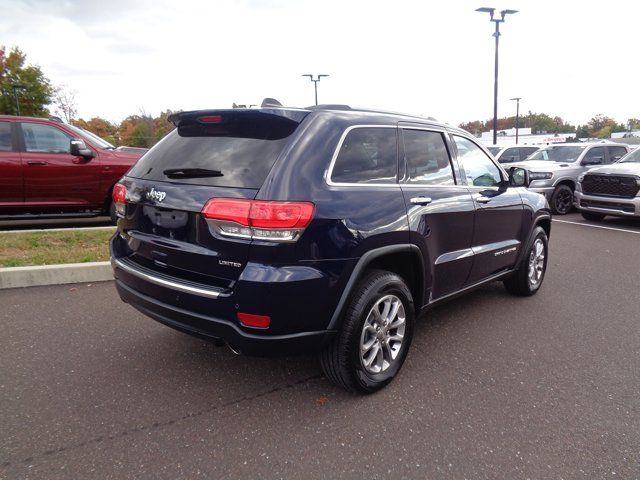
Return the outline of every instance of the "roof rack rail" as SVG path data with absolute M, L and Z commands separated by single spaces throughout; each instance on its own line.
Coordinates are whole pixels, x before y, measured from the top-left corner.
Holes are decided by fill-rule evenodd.
M 65 123 L 61 118 L 57 116 L 52 115 L 48 117 L 49 120 L 54 122 L 61 123 Z

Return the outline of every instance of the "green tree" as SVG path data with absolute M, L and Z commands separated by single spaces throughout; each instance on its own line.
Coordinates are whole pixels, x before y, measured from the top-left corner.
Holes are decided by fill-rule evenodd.
M 598 114 L 589 121 L 587 125 L 592 137 L 603 138 L 609 138 L 612 132 L 618 132 L 626 130 L 625 126 L 619 124 L 613 119 L 602 114 Z
M 31 65 L 26 65 L 26 55 L 15 46 L 7 55 L 5 47 L 0 46 L 0 114 L 17 115 L 17 109 L 14 94 L 14 86 L 21 86 L 16 91 L 19 101 L 21 115 L 30 116 L 47 116 L 49 112 L 46 106 L 51 103 L 54 90 L 49 80 L 43 73 L 39 66 Z
M 627 120 L 627 126 L 628 126 L 632 129 L 630 130 L 635 130 L 640 129 L 640 119 L 635 118 L 631 118 Z

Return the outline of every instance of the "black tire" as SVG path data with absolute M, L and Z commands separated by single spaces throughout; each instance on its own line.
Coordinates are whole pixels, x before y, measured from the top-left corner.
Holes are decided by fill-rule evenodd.
M 108 213 L 110 217 L 112 225 L 116 225 L 117 223 L 117 219 L 118 219 L 115 208 L 115 204 L 112 202 L 109 203 Z
M 584 210 L 580 212 L 582 216 L 585 220 L 592 221 L 601 221 L 605 218 L 605 214 L 596 213 L 585 211 Z
M 550 205 L 553 213 L 557 215 L 564 215 L 569 214 L 571 210 L 573 205 L 573 190 L 568 186 L 563 184 L 556 187 L 552 195 Z
M 351 392 L 372 393 L 386 386 L 396 375 L 404 362 L 412 340 L 414 325 L 414 306 L 411 293 L 404 281 L 396 274 L 382 270 L 370 270 L 358 283 L 351 294 L 350 299 L 342 316 L 341 328 L 331 343 L 320 353 L 320 361 L 324 374 L 333 383 Z M 405 314 L 404 331 L 396 356 L 386 368 L 375 374 L 368 371 L 360 354 L 360 343 L 367 333 L 363 333 L 367 321 L 372 310 L 383 301 L 394 298 L 400 300 Z M 388 342 L 385 347 L 379 347 L 383 344 L 374 337 L 373 342 L 378 342 L 378 351 L 390 352 L 391 348 Z M 378 338 L 385 333 L 378 333 Z M 392 327 L 389 334 L 393 336 Z M 371 331 L 370 325 L 367 331 Z
M 519 264 L 513 275 L 503 281 L 505 287 L 510 293 L 520 296 L 530 296 L 535 294 L 542 285 L 546 271 L 548 259 L 548 240 L 545 230 L 537 226 L 533 233 L 532 238 L 523 254 Z M 542 269 L 540 277 L 533 284 L 530 275 L 530 263 L 535 255 L 538 240 L 540 240 L 544 249 L 544 257 L 542 261 Z

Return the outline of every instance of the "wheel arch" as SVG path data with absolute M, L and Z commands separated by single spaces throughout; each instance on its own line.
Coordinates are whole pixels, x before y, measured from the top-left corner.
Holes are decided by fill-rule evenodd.
M 353 290 L 366 271 L 376 268 L 392 272 L 400 276 L 406 283 L 412 294 L 417 316 L 422 304 L 425 284 L 422 252 L 415 244 L 398 244 L 379 248 L 368 251 L 359 259 L 351 274 L 330 321 L 328 329 L 333 330 L 339 327 L 340 318 L 347 305 L 348 300 Z
M 574 179 L 568 178 L 563 178 L 556 182 L 554 186 L 555 189 L 561 185 L 565 185 L 569 187 L 572 191 L 575 191 L 576 186 L 576 182 Z

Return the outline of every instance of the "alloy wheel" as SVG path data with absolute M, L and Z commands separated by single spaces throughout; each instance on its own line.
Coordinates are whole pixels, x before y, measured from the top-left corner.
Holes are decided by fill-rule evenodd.
M 528 267 L 528 275 L 529 281 L 532 287 L 537 286 L 540 282 L 544 273 L 545 263 L 545 247 L 542 239 L 538 238 L 534 243 L 530 251 Z
M 362 365 L 367 372 L 373 374 L 381 373 L 389 368 L 398 357 L 403 345 L 406 323 L 405 310 L 402 302 L 396 295 L 386 295 L 376 301 L 367 315 L 360 338 L 360 358 Z

